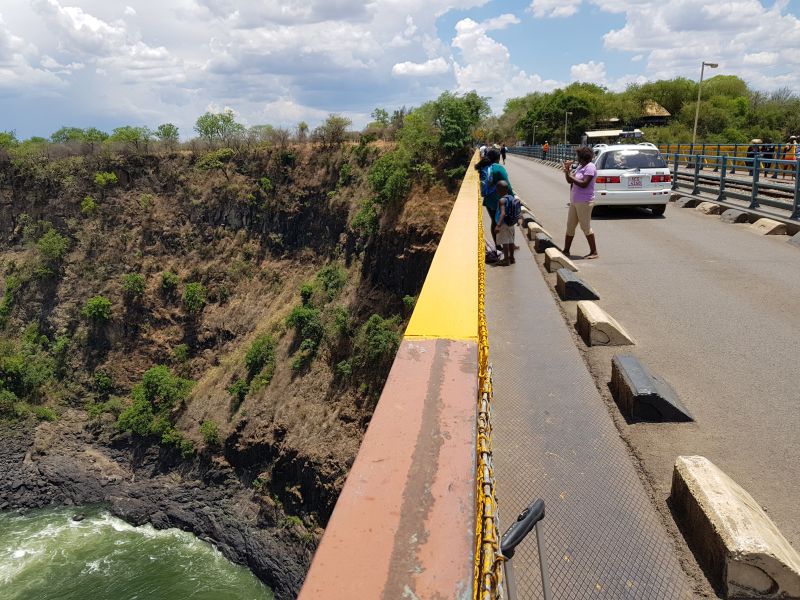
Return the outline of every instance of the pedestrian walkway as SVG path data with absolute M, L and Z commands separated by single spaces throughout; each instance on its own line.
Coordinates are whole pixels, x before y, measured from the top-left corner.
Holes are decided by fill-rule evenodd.
M 513 267 L 487 267 L 486 307 L 494 388 L 494 460 L 502 529 L 507 528 L 518 512 L 539 496 L 547 502 L 544 529 L 553 596 L 559 600 L 597 598 L 681 599 L 694 597 L 691 582 L 678 563 L 673 543 L 641 482 L 623 442 L 565 324 L 554 299 L 528 247 L 517 231 L 520 248 Z M 531 537 L 519 547 L 514 560 L 520 599 L 542 598 L 535 541 Z

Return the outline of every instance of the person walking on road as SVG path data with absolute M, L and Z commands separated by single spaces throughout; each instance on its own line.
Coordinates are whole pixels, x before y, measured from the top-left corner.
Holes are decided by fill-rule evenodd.
M 584 257 L 590 259 L 598 258 L 595 236 L 591 226 L 591 215 L 594 204 L 594 189 L 597 170 L 592 162 L 593 154 L 592 150 L 587 147 L 581 147 L 576 150 L 579 165 L 574 175 L 570 173 L 572 161 L 565 161 L 563 169 L 566 181 L 571 185 L 570 201 L 565 240 L 563 251 L 568 257 L 578 223 L 586 237 L 590 250 L 589 254 Z
M 549 145 L 548 141 L 545 141 L 543 147 L 542 145 L 542 150 L 543 160 L 547 160 L 547 154 L 549 150 Z
M 500 152 L 501 156 L 503 165 L 506 163 L 507 149 L 506 145 L 504 143 L 501 145 Z
M 480 172 L 482 202 L 489 215 L 491 223 L 491 235 L 496 244 L 496 230 L 497 226 L 496 217 L 500 195 L 498 193 L 497 186 L 498 182 L 503 181 L 508 183 L 509 193 L 514 194 L 513 189 L 510 183 L 506 169 L 499 163 L 501 156 L 500 151 L 491 147 L 486 153 L 486 157 L 482 159 L 475 165 L 475 169 Z

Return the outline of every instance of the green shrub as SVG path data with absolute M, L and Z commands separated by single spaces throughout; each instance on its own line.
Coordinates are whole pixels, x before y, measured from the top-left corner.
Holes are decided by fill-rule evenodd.
M 183 298 L 184 307 L 187 313 L 192 316 L 198 315 L 204 309 L 207 299 L 206 287 L 201 283 L 197 282 L 192 282 L 185 286 Z
M 182 363 L 187 361 L 189 356 L 189 348 L 187 344 L 183 343 L 175 346 L 172 350 L 172 354 L 175 361 Z
M 117 397 L 113 397 L 104 402 L 86 403 L 85 409 L 90 418 L 96 419 L 105 413 L 111 414 L 115 417 L 119 417 L 122 412 L 126 408 L 121 398 Z
M 403 297 L 403 301 L 404 309 L 407 315 L 410 315 L 413 311 L 416 304 L 417 298 L 418 297 L 414 296 L 407 295 Z
M 301 286 L 300 291 L 301 300 L 304 306 L 310 303 L 314 290 L 313 284 L 310 283 L 306 283 Z
M 85 216 L 90 217 L 94 215 L 97 211 L 98 205 L 94 198 L 90 196 L 85 196 L 81 202 L 81 213 Z
M 125 296 L 130 300 L 141 300 L 144 295 L 146 287 L 145 279 L 143 275 L 136 273 L 122 275 L 122 285 Z
M 379 204 L 383 205 L 394 204 L 405 198 L 411 188 L 411 179 L 409 173 L 410 166 L 406 157 L 397 151 L 384 155 L 373 164 L 368 177 L 370 185 L 375 193 Z
M 399 326 L 400 320 L 396 317 L 385 319 L 374 313 L 358 330 L 354 343 L 354 366 L 360 370 L 379 371 L 388 366 L 393 359 L 399 346 L 400 340 Z
M 377 234 L 379 229 L 379 221 L 380 207 L 370 199 L 363 202 L 360 208 L 354 217 L 351 223 L 351 229 L 359 234 L 363 238 L 369 238 Z
M 341 265 L 335 264 L 329 264 L 322 268 L 318 273 L 316 277 L 317 281 L 325 292 L 330 300 L 334 299 L 340 292 L 346 283 L 347 279 L 347 271 Z
M 335 374 L 339 377 L 343 379 L 349 378 L 351 376 L 353 367 L 351 359 L 347 359 L 338 363 L 335 368 Z
M 231 395 L 233 400 L 233 411 L 235 412 L 244 401 L 246 397 L 250 387 L 249 383 L 241 377 L 228 387 L 227 390 Z
M 9 390 L 4 389 L 0 389 L 0 418 L 11 418 L 15 416 L 15 410 L 14 408 L 18 400 L 17 396 Z
M 259 181 L 259 185 L 262 191 L 266 194 L 270 193 L 273 189 L 273 185 L 271 181 L 268 177 L 262 177 Z
M 69 239 L 61 235 L 53 229 L 50 229 L 41 236 L 36 243 L 36 245 L 44 261 L 52 264 L 60 261 L 64 256 L 69 246 Z
M 147 370 L 143 375 L 141 383 L 139 385 L 144 399 L 157 409 L 170 409 L 184 402 L 188 397 L 194 382 L 173 375 L 166 365 L 157 365 Z M 133 389 L 136 391 L 137 385 Z
M 346 308 L 342 306 L 337 306 L 334 310 L 334 324 L 336 332 L 341 336 L 349 336 L 351 332 L 349 314 Z
M 33 413 L 36 418 L 42 421 L 55 422 L 58 418 L 58 414 L 52 409 L 48 407 L 42 406 L 37 406 L 33 408 Z
M 220 445 L 219 427 L 218 427 L 217 423 L 211 420 L 204 420 L 200 427 L 200 431 L 206 444 L 210 447 L 215 448 Z
M 105 398 L 114 390 L 114 384 L 110 375 L 105 370 L 97 370 L 94 374 L 94 378 L 93 387 L 99 396 Z
M 111 172 L 97 172 L 94 177 L 94 183 L 102 189 L 114 185 L 118 183 L 118 179 L 115 173 Z
M 267 334 L 257 336 L 247 351 L 245 357 L 245 364 L 249 381 L 263 371 L 267 371 L 270 379 L 275 366 L 275 349 L 276 343 L 273 337 Z
M 19 277 L 10 274 L 5 281 L 5 288 L 2 300 L 0 302 L 0 328 L 5 328 L 11 315 L 14 305 L 16 293 L 21 286 L 21 281 Z
M 300 517 L 294 515 L 290 515 L 286 517 L 286 522 L 287 526 L 292 527 L 298 527 L 296 526 L 302 527 L 303 523 Z
M 137 435 L 141 437 L 146 437 L 152 434 L 151 428 L 152 428 L 155 415 L 152 407 L 148 401 L 140 394 L 135 394 L 132 403 L 121 412 L 117 420 L 117 426 L 120 430 L 129 432 Z
M 81 314 L 86 318 L 92 322 L 99 324 L 106 323 L 111 317 L 112 309 L 112 304 L 110 300 L 104 296 L 100 295 L 89 299 L 85 304 Z
M 339 173 L 339 178 L 337 183 L 337 187 L 344 187 L 350 184 L 353 179 L 353 171 L 352 166 L 348 163 L 344 163 L 341 167 Z
M 164 293 L 171 294 L 176 290 L 179 283 L 179 279 L 177 273 L 171 270 L 167 270 L 162 272 L 161 279 L 161 288 Z
M 140 195 L 138 202 L 139 206 L 144 210 L 149 210 L 154 204 L 155 200 L 155 196 L 149 193 L 145 193 Z
M 318 343 L 324 333 L 324 329 L 321 320 L 321 314 L 319 310 L 315 308 L 307 306 L 296 306 L 287 318 L 287 325 L 294 328 L 303 339 L 310 339 Z

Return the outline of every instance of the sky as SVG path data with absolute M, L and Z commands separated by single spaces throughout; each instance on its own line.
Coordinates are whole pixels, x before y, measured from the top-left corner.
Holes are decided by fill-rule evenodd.
M 243 124 L 293 127 L 302 119 L 313 127 L 333 112 L 351 118 L 355 127 L 364 127 L 373 109 L 417 106 L 448 90 L 461 93 L 473 90 L 488 98 L 499 115 L 506 100 L 535 91 L 549 91 L 576 81 L 593 82 L 619 92 L 629 84 L 679 76 L 698 79 L 702 60 L 720 64 L 705 75 L 740 75 L 752 88 L 767 91 L 785 87 L 800 92 L 800 0 L 358 0 L 0 0 L 0 130 L 15 131 L 20 139 L 36 135 L 46 137 L 62 126 L 112 128 L 124 125 L 156 126 L 167 121 L 178 125 L 184 138 L 192 137 L 195 119 L 205 112 L 232 109 Z

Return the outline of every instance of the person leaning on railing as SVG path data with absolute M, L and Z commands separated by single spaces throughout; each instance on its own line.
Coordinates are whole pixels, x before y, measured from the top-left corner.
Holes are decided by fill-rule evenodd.
M 793 135 L 789 139 L 784 151 L 783 160 L 795 162 L 797 159 L 797 137 Z M 781 176 L 784 180 L 788 171 L 794 177 L 795 164 L 786 163 L 781 165 Z

